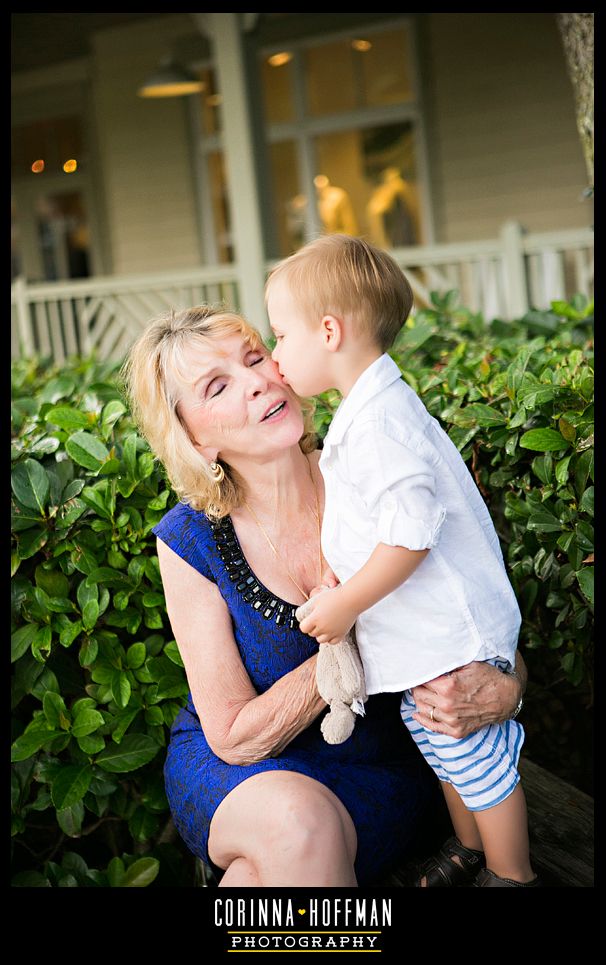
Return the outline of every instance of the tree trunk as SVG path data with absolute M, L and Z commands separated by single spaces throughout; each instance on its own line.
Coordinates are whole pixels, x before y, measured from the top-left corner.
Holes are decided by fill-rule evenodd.
M 564 47 L 569 75 L 571 79 L 574 91 L 577 125 L 585 158 L 589 181 L 589 185 L 593 190 L 594 180 L 594 98 L 593 75 L 594 47 L 594 13 L 558 13 L 556 16 Z

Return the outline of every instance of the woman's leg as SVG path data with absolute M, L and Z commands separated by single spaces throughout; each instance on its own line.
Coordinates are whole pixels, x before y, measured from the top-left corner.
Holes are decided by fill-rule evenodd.
M 315 886 L 322 887 L 357 887 L 353 866 L 357 847 L 357 837 L 351 817 L 339 799 L 326 787 L 312 778 L 291 771 L 270 771 L 254 775 L 233 789 L 218 807 L 211 822 L 209 838 L 209 855 L 215 864 L 227 869 L 220 886 L 243 886 L 243 877 L 261 887 Z

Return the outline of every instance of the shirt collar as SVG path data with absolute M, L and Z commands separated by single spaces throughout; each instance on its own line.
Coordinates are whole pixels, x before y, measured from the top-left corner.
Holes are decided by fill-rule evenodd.
M 376 395 L 401 377 L 400 369 L 388 354 L 384 353 L 361 373 L 349 393 L 341 402 L 334 415 L 325 440 L 325 445 L 334 445 L 341 442 L 347 430 L 361 409 Z

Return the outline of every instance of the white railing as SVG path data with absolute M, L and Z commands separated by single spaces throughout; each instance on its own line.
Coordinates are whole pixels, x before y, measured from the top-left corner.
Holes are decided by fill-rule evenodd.
M 486 320 L 497 317 L 507 320 L 522 317 L 530 308 L 547 309 L 552 301 L 570 298 L 577 292 L 593 298 L 593 230 L 578 229 L 527 235 L 517 222 L 507 222 L 502 228 L 499 238 L 495 240 L 394 249 L 391 253 L 410 279 L 418 308 L 429 304 L 431 291 L 459 290 L 461 304 L 475 312 L 480 312 Z
M 28 284 L 21 277 L 12 284 L 11 293 L 12 313 L 12 356 L 50 356 L 59 364 L 71 355 L 86 355 L 94 351 L 99 359 L 120 359 L 151 317 L 166 311 L 204 303 L 224 304 L 237 310 L 239 305 L 237 267 L 231 265 L 200 268 L 176 272 L 126 276 L 107 276 L 81 280 Z
M 170 308 L 176 309 L 206 302 L 223 304 L 238 310 L 241 302 L 241 280 L 238 265 L 215 265 L 177 272 L 130 276 L 110 276 L 74 281 L 29 284 L 18 278 L 11 287 L 12 357 L 37 355 L 50 356 L 59 364 L 71 355 L 96 352 L 98 359 L 122 358 L 129 346 L 151 317 Z M 458 289 L 461 304 L 489 319 L 522 317 L 529 308 L 546 309 L 552 300 L 569 298 L 577 292 L 593 298 L 593 231 L 583 229 L 527 235 L 515 221 L 504 224 L 499 238 L 494 240 L 392 249 L 391 253 L 406 273 L 413 287 L 417 309 L 429 305 L 431 292 Z

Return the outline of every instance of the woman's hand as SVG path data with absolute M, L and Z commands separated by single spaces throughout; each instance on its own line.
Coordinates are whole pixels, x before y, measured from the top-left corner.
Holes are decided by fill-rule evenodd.
M 514 712 L 523 693 L 526 679 L 526 669 L 521 656 L 516 654 L 516 669 L 521 678 L 504 673 L 490 664 L 475 661 L 411 690 L 418 709 L 412 717 L 428 729 L 460 740 L 486 724 L 497 723 L 510 718 Z

